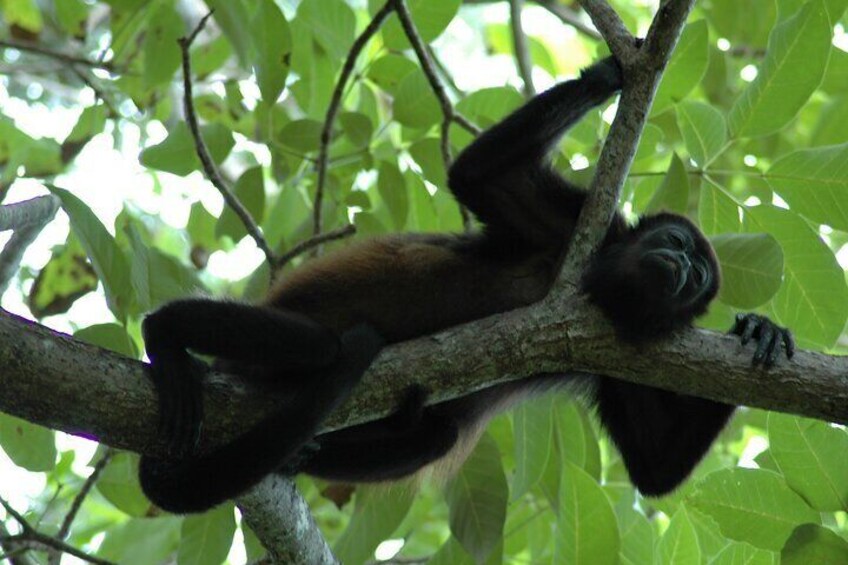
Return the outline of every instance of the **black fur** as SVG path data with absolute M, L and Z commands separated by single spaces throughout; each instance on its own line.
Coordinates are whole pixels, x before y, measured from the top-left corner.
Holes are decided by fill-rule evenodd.
M 449 454 L 457 444 L 469 446 L 490 415 L 531 394 L 562 385 L 572 378 L 565 375 L 543 375 L 486 389 L 452 401 L 426 406 L 424 392 L 413 389 L 393 417 L 314 437 L 325 417 L 346 398 L 382 346 L 539 301 L 549 292 L 584 201 L 584 192 L 559 176 L 547 165 L 547 156 L 566 130 L 587 112 L 612 96 L 621 87 L 621 72 L 611 57 L 586 70 L 579 79 L 562 83 L 537 97 L 482 135 L 461 153 L 449 172 L 449 185 L 458 200 L 476 215 L 484 229 L 470 234 L 401 234 L 372 239 L 310 262 L 285 278 L 260 307 L 206 300 L 181 300 L 165 306 L 144 320 L 144 333 L 159 398 L 162 432 L 171 444 L 171 459 L 142 457 L 140 475 L 143 489 L 156 504 L 175 512 L 198 512 L 239 494 L 268 473 L 302 471 L 322 477 L 350 481 L 379 481 L 406 476 Z M 583 278 L 583 290 L 609 317 L 623 340 L 637 343 L 662 338 L 701 315 L 718 290 L 719 269 L 709 243 L 692 223 L 680 216 L 659 213 L 630 228 L 616 215 L 601 249 Z M 734 407 L 599 376 L 593 398 L 603 424 L 620 450 L 634 483 L 646 494 L 663 494 L 679 484 L 702 457 L 732 412 Z M 290 393 L 295 400 L 245 435 L 207 455 L 192 455 L 202 426 L 202 368 L 188 351 L 215 356 L 217 366 Z M 774 363 L 781 338 L 791 356 L 791 337 L 765 319 L 747 317 L 733 331 L 760 344 L 755 362 Z

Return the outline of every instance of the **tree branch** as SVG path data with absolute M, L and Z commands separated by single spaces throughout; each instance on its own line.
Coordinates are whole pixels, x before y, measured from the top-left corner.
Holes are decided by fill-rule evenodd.
M 478 135 L 483 131 L 455 110 L 436 72 L 435 66 L 430 58 L 424 43 L 417 30 L 404 0 L 391 0 L 406 36 L 415 52 L 424 73 L 440 105 L 443 116 L 443 121 L 441 127 L 441 150 L 445 171 L 449 170 L 453 160 L 451 152 L 449 131 L 453 121 L 474 135 Z M 466 230 L 471 228 L 471 217 L 464 205 L 459 207 Z
M 584 0 L 583 5 L 590 14 L 623 67 L 624 83 L 616 115 L 598 161 L 597 168 L 570 243 L 568 252 L 556 286 L 557 291 L 575 288 L 590 256 L 595 252 L 603 239 L 616 208 L 622 188 L 633 160 L 659 82 L 695 0 L 672 0 L 664 4 L 656 15 L 641 49 L 636 49 L 633 39 L 623 28 L 618 17 L 603 0 Z
M 25 251 L 43 229 L 45 225 L 51 221 L 60 206 L 59 198 L 51 194 L 16 203 L 0 206 L 0 231 L 13 230 L 13 234 L 0 253 L 0 296 L 5 291 L 9 283 L 19 269 L 21 260 Z
M 42 55 L 66 64 L 87 66 L 86 67 L 106 70 L 110 72 L 116 72 L 114 65 L 110 62 L 97 61 L 74 55 L 66 54 L 32 42 L 17 41 L 8 39 L 0 40 L 0 48 L 9 48 L 24 52 L 28 52 Z
M 196 114 L 193 101 L 193 87 L 191 77 L 190 46 L 213 13 L 211 12 L 202 18 L 191 34 L 178 40 L 181 49 L 184 91 L 184 108 L 186 120 L 194 141 L 195 149 L 207 177 L 222 195 L 228 207 L 234 211 L 241 221 L 249 235 L 253 238 L 260 250 L 265 254 L 267 262 L 272 269 L 276 263 L 275 256 L 250 213 L 232 191 L 222 177 L 209 152 L 201 133 Z
M 607 375 L 643 384 L 726 402 L 788 412 L 848 424 L 848 358 L 798 350 L 792 362 L 783 362 L 768 371 L 751 368 L 752 346 L 741 348 L 738 338 L 704 330 L 687 330 L 674 338 L 640 349 L 622 345 L 603 316 L 580 297 L 571 296 L 555 305 L 550 301 L 469 323 L 429 336 L 388 347 L 366 373 L 354 396 L 325 423 L 325 432 L 389 415 L 409 385 L 417 383 L 432 391 L 430 402 L 439 402 L 502 382 L 542 373 L 576 372 Z M 91 438 L 113 446 L 151 454 L 165 455 L 165 445 L 157 431 L 157 404 L 152 382 L 144 375 L 144 364 L 75 340 L 10 314 L 1 314 L 0 323 L 0 410 L 48 427 Z M 206 417 L 200 450 L 206 450 L 248 430 L 255 422 L 281 409 L 289 399 L 247 385 L 236 377 L 211 374 L 205 395 Z
M 270 475 L 237 500 L 245 520 L 265 546 L 273 562 L 294 565 L 335 565 L 339 563 L 318 528 L 307 504 L 297 491 L 293 482 L 278 475 Z
M 368 42 L 375 35 L 394 8 L 392 4 L 394 0 L 387 0 L 383 7 L 376 13 L 370 23 L 356 39 L 351 47 L 335 86 L 330 103 L 327 110 L 320 138 L 320 144 L 317 162 L 317 181 L 316 192 L 313 207 L 313 233 L 316 237 L 322 233 L 322 207 L 332 129 L 340 106 L 344 89 L 353 71 L 357 58 Z
M 510 10 L 510 24 L 517 67 L 520 76 L 523 82 L 523 91 L 526 98 L 530 98 L 536 94 L 536 90 L 533 83 L 532 76 L 532 68 L 533 66 L 527 38 L 522 26 L 522 11 L 524 3 L 523 0 L 509 0 Z

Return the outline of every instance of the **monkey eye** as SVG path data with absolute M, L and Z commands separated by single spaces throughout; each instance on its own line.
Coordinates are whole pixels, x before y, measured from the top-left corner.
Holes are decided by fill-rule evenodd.
M 677 248 L 680 249 L 685 249 L 687 242 L 684 236 L 680 232 L 675 230 L 668 231 L 667 240 Z

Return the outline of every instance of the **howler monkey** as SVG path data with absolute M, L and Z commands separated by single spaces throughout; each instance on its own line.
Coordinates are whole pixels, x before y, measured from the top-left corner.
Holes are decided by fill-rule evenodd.
M 491 413 L 535 392 L 555 387 L 578 377 L 545 374 L 496 386 L 453 400 L 425 407 L 423 392 L 412 389 L 392 417 L 314 437 L 326 416 L 347 397 L 382 346 L 536 302 L 549 292 L 585 197 L 582 190 L 560 177 L 548 164 L 547 155 L 569 127 L 620 89 L 622 76 L 616 62 L 610 57 L 586 69 L 579 79 L 564 82 L 539 95 L 479 137 L 459 155 L 449 172 L 449 185 L 458 201 L 475 214 L 483 229 L 464 234 L 399 234 L 369 239 L 305 264 L 282 281 L 261 306 L 194 298 L 170 303 L 145 318 L 143 330 L 158 396 L 162 430 L 172 449 L 172 458 L 141 457 L 140 480 L 146 495 L 162 508 L 176 512 L 201 511 L 243 492 L 269 472 L 296 471 L 342 481 L 379 481 L 404 477 L 447 455 L 456 445 L 472 443 Z M 616 215 L 601 248 L 582 279 L 583 292 L 609 317 L 622 340 L 635 343 L 658 339 L 692 322 L 718 293 L 719 268 L 710 244 L 694 225 L 682 216 L 665 213 L 645 217 L 633 228 Z M 730 417 L 733 406 L 596 375 L 590 396 L 602 423 L 621 453 L 634 484 L 647 496 L 670 492 L 690 473 Z M 188 351 L 216 357 L 219 367 L 289 392 L 296 400 L 245 434 L 211 453 L 193 455 L 202 420 L 202 380 L 205 369 Z M 789 357 L 793 348 L 790 334 L 764 318 L 741 315 L 733 332 L 758 343 L 753 363 L 774 364 L 783 343 Z

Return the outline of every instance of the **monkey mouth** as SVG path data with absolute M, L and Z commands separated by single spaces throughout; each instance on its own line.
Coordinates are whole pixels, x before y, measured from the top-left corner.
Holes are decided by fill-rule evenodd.
M 683 290 L 686 285 L 688 278 L 686 271 L 675 256 L 660 252 L 653 252 L 646 255 L 646 259 L 649 264 L 653 266 L 656 271 L 658 271 L 665 280 L 665 290 L 667 295 L 672 296 L 678 296 Z

